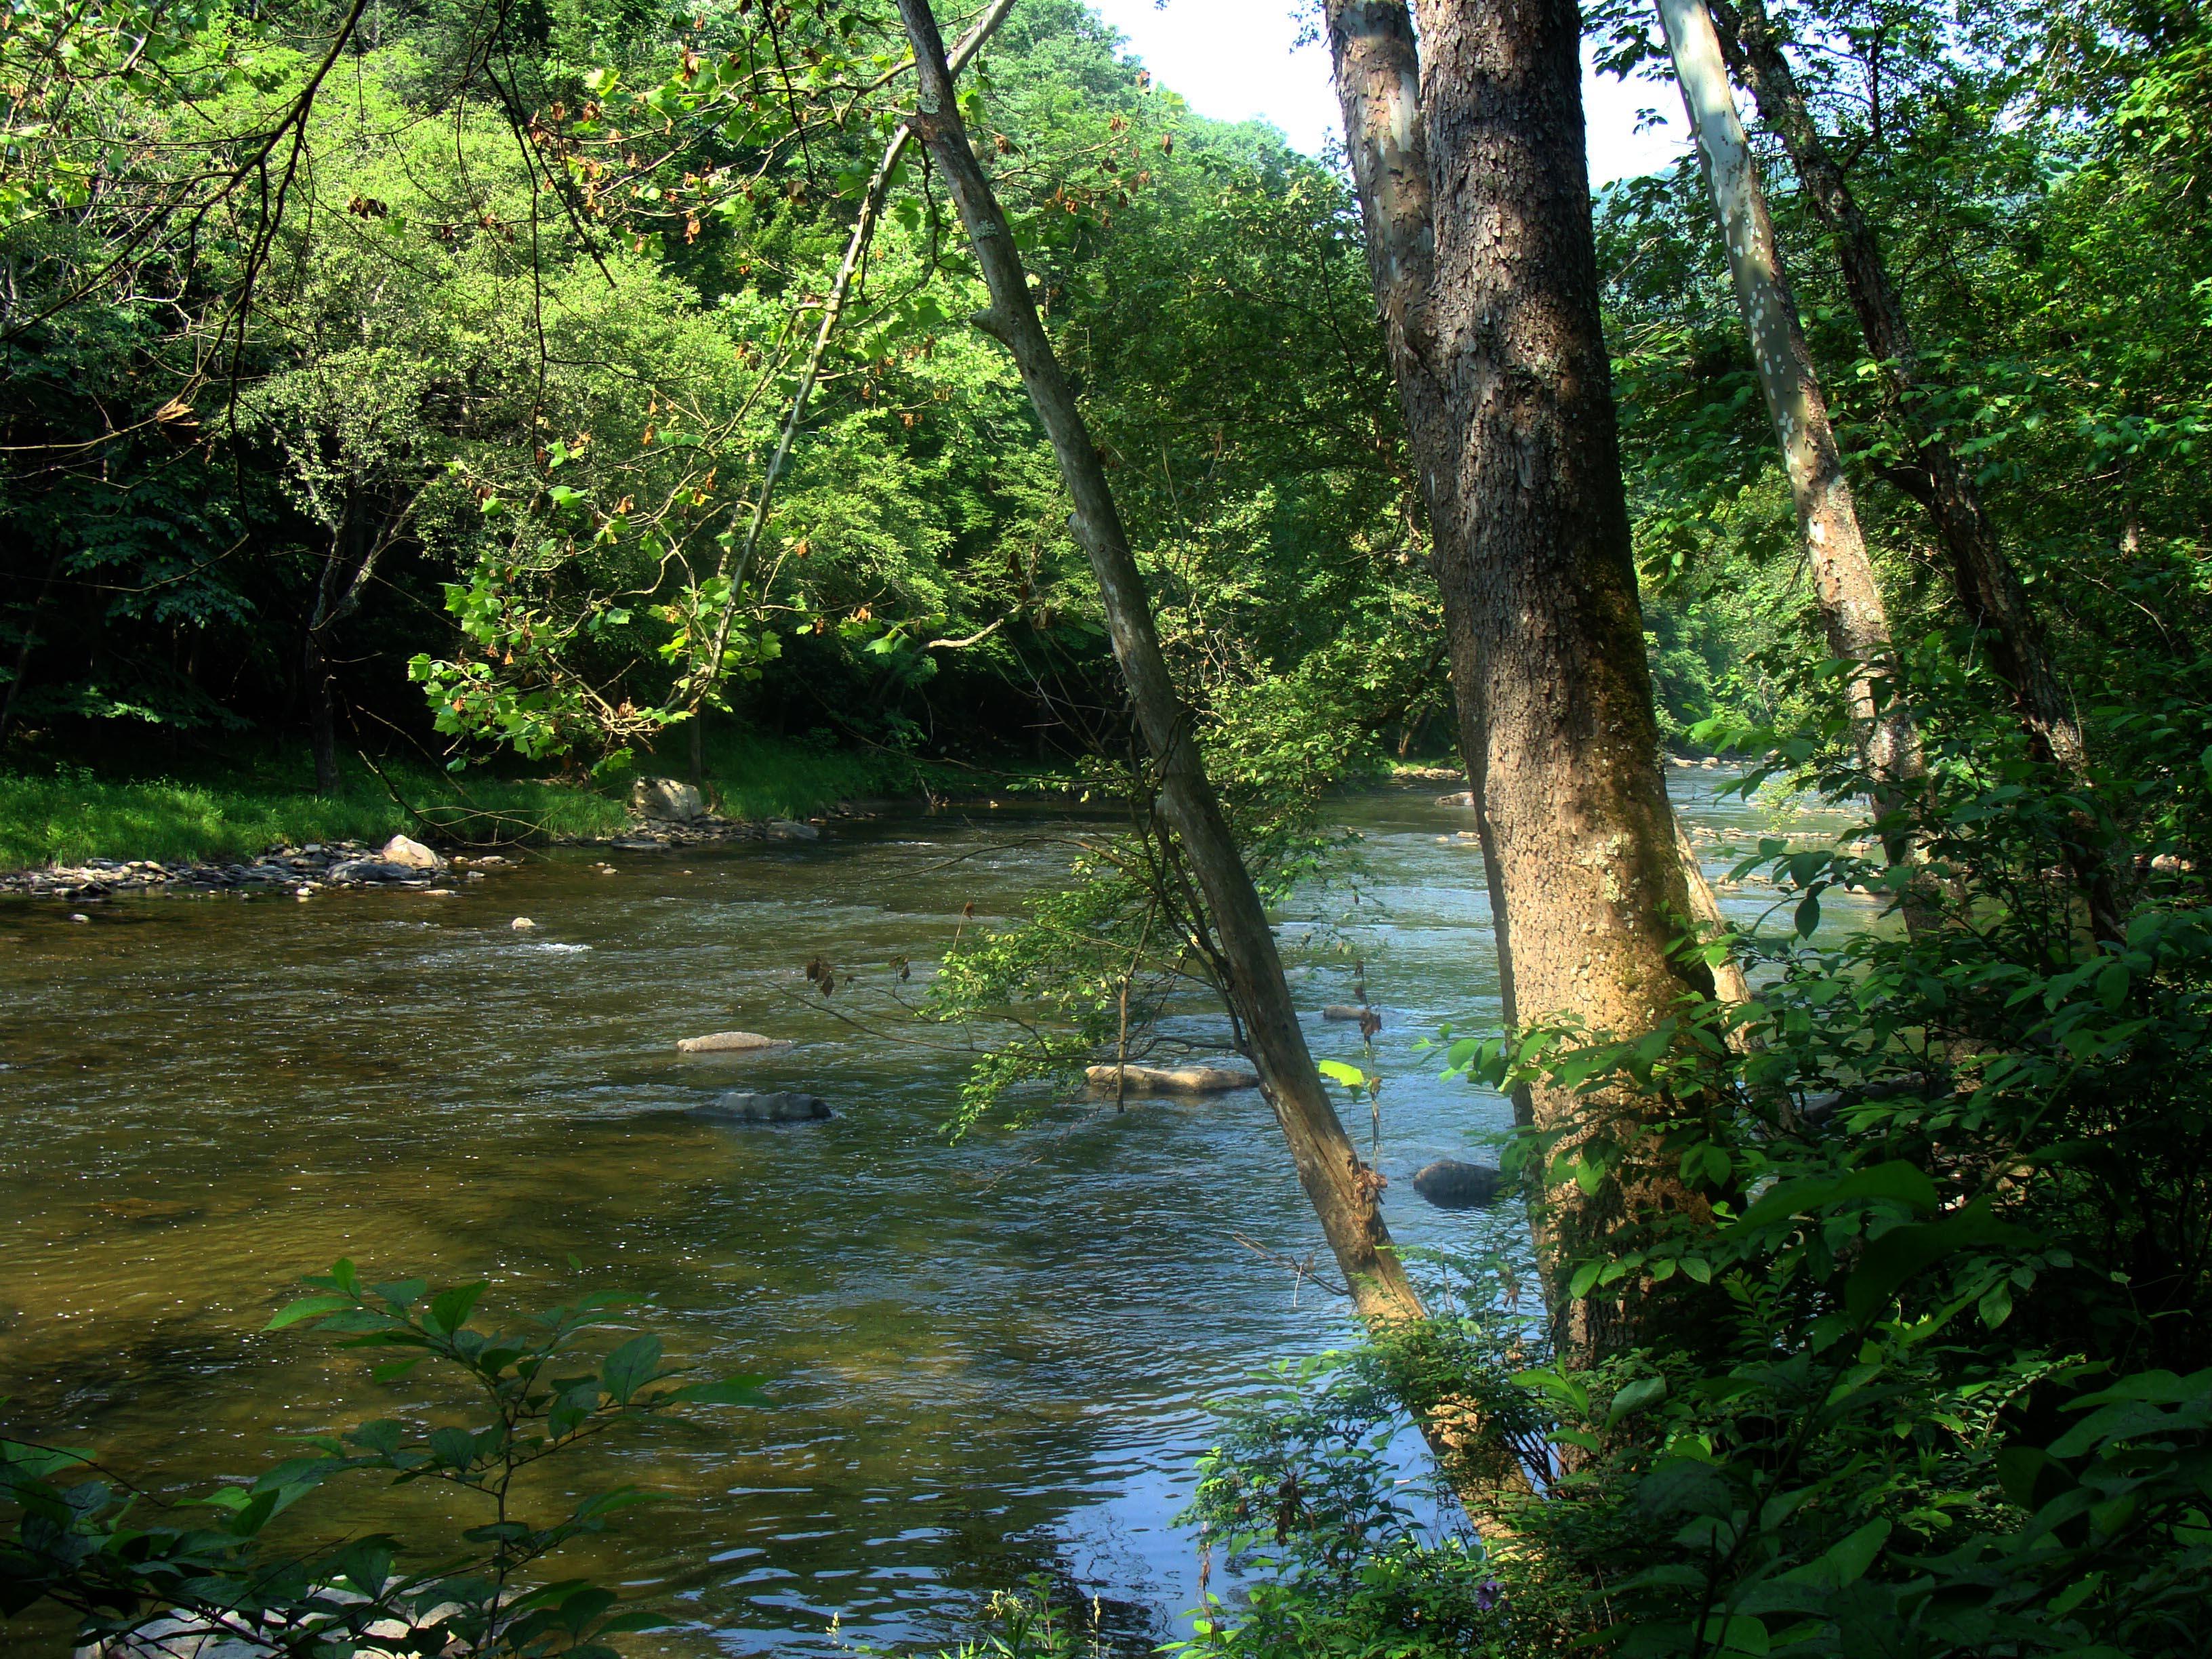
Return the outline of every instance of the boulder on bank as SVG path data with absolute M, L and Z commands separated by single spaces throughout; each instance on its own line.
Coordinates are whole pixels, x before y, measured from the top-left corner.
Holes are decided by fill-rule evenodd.
M 1505 1188 L 1505 1177 L 1497 1169 L 1448 1159 L 1439 1159 L 1423 1167 L 1411 1177 L 1414 1192 L 1430 1203 L 1444 1210 L 1480 1207 L 1492 1203 Z
M 680 1054 L 705 1054 L 748 1052 L 791 1047 L 789 1041 L 744 1031 L 726 1031 L 678 1040 L 676 1046 Z
M 631 811 L 646 819 L 686 824 L 705 816 L 705 808 L 698 790 L 689 783 L 663 777 L 641 777 L 633 782 L 629 802 Z
M 1123 1092 L 1127 1095 L 1199 1095 L 1217 1093 L 1256 1086 L 1260 1079 L 1249 1066 L 1199 1064 L 1178 1066 L 1104 1064 L 1086 1067 L 1085 1078 L 1092 1091 L 1111 1093 L 1115 1090 L 1117 1071 L 1124 1076 Z
M 446 860 L 428 847 L 404 835 L 394 835 L 380 851 L 377 856 L 383 862 L 419 871 L 435 871 L 444 868 Z
M 826 1101 L 812 1095 L 793 1091 L 731 1091 L 691 1109 L 691 1115 L 714 1121 L 758 1124 L 787 1124 L 830 1119 L 835 1114 Z

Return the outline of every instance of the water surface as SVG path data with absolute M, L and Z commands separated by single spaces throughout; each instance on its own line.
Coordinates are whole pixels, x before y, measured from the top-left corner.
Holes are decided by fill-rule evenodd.
M 963 1061 L 882 1029 L 894 958 L 927 967 L 961 927 L 1006 917 L 1065 872 L 1074 823 L 1030 810 L 840 823 L 820 843 L 635 853 L 560 849 L 444 897 L 378 891 L 274 899 L 142 897 L 92 908 L 0 901 L 0 1383 L 9 1430 L 96 1446 L 115 1467 L 173 1484 L 258 1469 L 281 1435 L 347 1425 L 434 1396 L 418 1382 L 383 1388 L 309 1335 L 258 1334 L 298 1277 L 349 1255 L 374 1277 L 492 1278 L 491 1306 L 538 1305 L 585 1283 L 643 1291 L 672 1349 L 715 1370 L 765 1373 L 776 1407 L 655 1425 L 551 1469 L 563 1490 L 630 1480 L 676 1499 L 633 1517 L 588 1565 L 633 1589 L 673 1590 L 684 1627 L 657 1639 L 672 1655 L 827 1654 L 842 1638 L 883 1644 L 953 1639 L 984 1592 L 1042 1571 L 1088 1597 L 1132 1651 L 1166 1634 L 1195 1595 L 1195 1540 L 1173 1523 L 1209 1431 L 1204 1401 L 1347 1334 L 1340 1305 L 1247 1246 L 1300 1259 L 1321 1240 L 1260 1097 L 1051 1110 L 1029 1132 L 945 1143 Z M 1415 1044 L 1441 1026 L 1490 1029 L 1499 1018 L 1488 907 L 1465 812 L 1399 791 L 1344 802 L 1370 866 L 1359 883 L 1295 906 L 1283 931 L 1316 1051 L 1382 1071 L 1385 1215 L 1403 1243 L 1468 1253 L 1512 1242 L 1514 1216 L 1437 1212 L 1413 1195 L 1407 1176 L 1435 1156 L 1472 1156 L 1509 1118 L 1504 1101 L 1437 1077 Z M 730 1086 L 810 1089 L 836 1103 L 835 1121 L 796 1129 L 735 1128 L 690 1120 L 683 1109 Z M 742 1059 L 679 1059 L 678 1036 L 737 1027 L 793 1038 L 793 1049 Z M 1352 998 L 1353 959 L 1388 1022 L 1372 1057 L 1319 1009 Z M 1713 803 L 1703 773 L 1674 780 L 1692 822 L 1741 828 L 1764 817 Z M 413 1492 L 372 1505 L 379 1524 L 421 1528 L 437 1499 Z M 817 956 L 860 982 L 824 1003 L 802 970 Z M 1738 890 L 1726 908 L 1748 918 L 1764 899 Z

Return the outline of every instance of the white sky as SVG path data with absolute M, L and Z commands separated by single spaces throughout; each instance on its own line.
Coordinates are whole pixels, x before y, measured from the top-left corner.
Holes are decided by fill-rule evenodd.
M 1316 155 L 1341 128 L 1325 47 L 1317 43 L 1293 51 L 1299 19 L 1292 0 L 1094 0 L 1093 8 L 1127 38 L 1133 52 L 1200 113 L 1231 121 L 1265 117 L 1301 150 Z M 1585 71 L 1584 94 L 1592 181 L 1595 185 L 1656 170 L 1682 153 L 1685 137 L 1682 114 L 1668 86 L 1595 77 Z M 1637 111 L 1642 106 L 1655 106 L 1668 118 L 1668 125 L 1635 132 Z

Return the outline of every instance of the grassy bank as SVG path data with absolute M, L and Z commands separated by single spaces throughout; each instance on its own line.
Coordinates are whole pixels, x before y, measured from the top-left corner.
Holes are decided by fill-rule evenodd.
M 101 857 L 174 862 L 244 857 L 280 842 L 380 839 L 399 832 L 478 844 L 612 836 L 626 826 L 625 780 L 598 787 L 476 771 L 453 777 L 418 762 L 379 761 L 382 778 L 351 757 L 343 762 L 339 791 L 321 796 L 310 787 L 311 767 L 304 750 L 283 750 L 170 774 L 85 765 L 0 773 L 0 870 Z M 842 799 L 919 792 L 924 769 L 902 757 L 832 750 L 786 739 L 728 732 L 709 744 L 706 766 L 709 796 L 728 817 L 751 818 L 806 815 Z M 649 767 L 681 775 L 688 760 Z

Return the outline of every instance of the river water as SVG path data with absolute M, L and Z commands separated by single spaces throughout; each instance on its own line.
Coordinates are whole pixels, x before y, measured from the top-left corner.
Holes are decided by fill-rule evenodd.
M 641 1292 L 642 1321 L 712 1373 L 763 1373 L 775 1405 L 649 1425 L 549 1469 L 541 1498 L 625 1480 L 669 1495 L 584 1553 L 607 1581 L 672 1596 L 668 1654 L 807 1654 L 954 1639 L 987 1591 L 1041 1572 L 1097 1604 L 1115 1644 L 1134 1651 L 1170 1632 L 1195 1596 L 1196 1542 L 1174 1523 L 1210 1431 L 1206 1401 L 1250 1386 L 1261 1368 L 1343 1340 L 1342 1305 L 1237 1240 L 1295 1259 L 1320 1239 L 1260 1097 L 1049 1109 L 1031 1129 L 945 1141 L 963 1062 L 885 1029 L 893 958 L 927 967 L 960 927 L 1006 920 L 1066 872 L 1074 823 L 1034 809 L 842 822 L 817 843 L 632 853 L 562 848 L 441 897 L 381 891 L 274 899 L 143 897 L 91 908 L 0 900 L 0 1388 L 5 1430 L 84 1444 L 158 1489 L 258 1469 L 283 1436 L 341 1427 L 441 1398 L 425 1379 L 385 1386 L 313 1335 L 260 1334 L 301 1276 L 348 1255 L 374 1278 L 492 1279 L 487 1309 L 540 1306 L 586 1284 Z M 1382 1072 L 1385 1214 L 1401 1243 L 1471 1255 L 1515 1242 L 1516 1215 L 1431 1210 L 1407 1181 L 1431 1158 L 1470 1156 L 1509 1120 L 1501 1098 L 1438 1077 L 1416 1043 L 1442 1025 L 1491 1030 L 1499 1016 L 1488 908 L 1466 812 L 1397 790 L 1340 804 L 1364 841 L 1364 877 L 1293 909 L 1283 933 L 1316 1051 Z M 811 1090 L 837 1107 L 829 1123 L 750 1130 L 696 1121 L 683 1109 L 732 1086 Z M 1677 802 L 1692 823 L 1743 831 L 1771 816 L 1712 799 L 1713 773 L 1674 774 Z M 677 1037 L 733 1027 L 792 1038 L 792 1049 L 745 1058 L 679 1058 Z M 1371 1057 L 1320 1007 L 1351 999 L 1353 957 L 1387 1022 Z M 440 1502 L 419 1487 L 346 1512 L 422 1532 Z M 802 973 L 813 956 L 859 981 L 824 1005 Z M 1724 891 L 1724 908 L 1749 921 L 1772 896 Z

